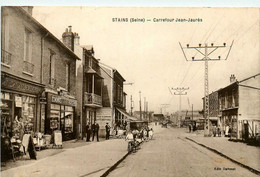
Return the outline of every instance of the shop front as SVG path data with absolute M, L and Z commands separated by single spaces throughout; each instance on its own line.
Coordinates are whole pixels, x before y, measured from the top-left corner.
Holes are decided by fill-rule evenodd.
M 42 93 L 44 90 L 44 85 L 31 81 L 22 78 L 3 72 L 1 74 L 1 96 L 0 94 L 1 99 L 0 103 L 1 111 L 0 109 L 1 123 L 1 143 L 3 139 L 6 142 L 10 142 L 18 146 L 22 140 L 25 133 L 33 133 L 39 131 L 40 103 L 39 101 Z M 1 154 L 6 156 L 8 149 L 8 143 L 4 143 L 0 145 L 2 149 L 6 149 L 6 152 L 3 150 Z
M 1 108 L 1 129 L 2 135 L 14 136 L 16 134 L 18 135 L 19 133 L 14 133 L 19 130 L 16 127 L 16 123 L 19 122 L 23 124 L 27 132 L 33 131 L 34 132 L 39 130 L 38 124 L 39 110 L 39 99 L 44 89 L 44 85 L 38 83 L 23 79 L 13 75 L 2 72 L 1 79 L 1 100 L 0 104 Z
M 53 131 L 58 130 L 62 131 L 62 140 L 64 141 L 74 139 L 76 135 L 76 122 L 75 111 L 76 103 L 77 105 L 76 99 L 65 96 L 55 94 L 51 93 L 46 93 L 47 97 L 46 116 L 44 129 L 46 134 L 53 134 Z
M 238 110 L 236 109 L 229 109 L 231 110 L 226 110 L 222 111 L 223 125 L 225 127 L 223 127 L 225 131 L 228 131 L 228 133 L 231 137 L 232 138 L 238 138 Z

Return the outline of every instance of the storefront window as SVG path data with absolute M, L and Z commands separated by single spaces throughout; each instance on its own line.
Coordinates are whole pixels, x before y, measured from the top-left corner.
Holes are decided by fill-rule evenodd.
M 8 93 L 2 92 L 1 93 L 1 100 L 0 104 L 1 110 L 0 109 L 1 123 L 1 135 L 4 136 L 11 136 L 12 128 L 12 102 L 11 97 L 12 95 Z
M 60 105 L 56 104 L 51 104 L 50 117 L 50 129 L 52 129 L 52 131 L 57 129 L 59 128 L 60 112 Z
M 35 98 L 27 96 L 22 96 L 22 111 L 21 115 L 22 119 L 23 122 L 25 127 L 25 131 L 33 131 L 33 129 L 35 122 Z M 19 100 L 20 100 L 19 96 L 16 96 L 16 109 L 18 113 L 19 113 Z M 19 114 L 18 115 L 19 118 Z
M 72 133 L 73 131 L 73 118 L 74 120 L 73 113 L 73 107 L 67 106 L 65 106 L 65 133 Z

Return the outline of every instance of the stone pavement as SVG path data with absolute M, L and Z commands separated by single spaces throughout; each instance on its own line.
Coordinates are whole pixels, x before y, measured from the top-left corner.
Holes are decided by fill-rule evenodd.
M 185 135 L 187 138 L 216 151 L 241 164 L 244 166 L 248 166 L 248 167 L 253 169 L 254 170 L 260 171 L 260 147 L 250 146 L 246 144 L 241 142 L 236 142 L 230 141 L 229 142 L 227 137 L 204 137 L 204 136 L 203 132 L 199 133 L 186 133 Z
M 14 166 L 1 172 L 1 177 L 30 177 L 35 176 L 50 177 L 54 176 L 57 177 L 62 176 L 60 177 L 87 176 L 100 176 L 104 173 L 127 153 L 127 144 L 124 139 L 112 139 L 105 141 L 97 142 L 93 142 L 87 143 L 82 141 L 76 142 L 67 142 L 63 144 L 64 148 L 62 149 L 51 149 L 43 150 L 38 153 L 38 160 L 20 160 L 16 162 L 16 166 Z M 45 153 L 46 157 L 44 157 L 41 153 Z M 39 154 L 43 157 L 39 159 Z
M 63 148 L 61 149 L 57 148 L 53 148 L 50 146 L 47 148 L 43 149 L 40 151 L 36 151 L 37 153 L 37 160 L 38 160 L 52 156 L 62 152 L 67 149 L 78 147 L 89 145 L 93 143 L 96 143 L 96 141 L 92 142 L 85 142 L 85 140 L 79 140 L 73 139 L 75 140 L 68 141 L 64 141 L 63 144 Z M 29 154 L 28 154 L 21 157 L 17 157 L 15 162 L 12 160 L 10 160 L 6 162 L 1 163 L 1 171 L 3 171 L 12 168 L 24 165 L 28 165 L 29 164 L 34 163 L 35 160 L 31 160 L 29 157 Z M 100 138 L 101 143 L 103 141 L 105 140 L 102 138 Z

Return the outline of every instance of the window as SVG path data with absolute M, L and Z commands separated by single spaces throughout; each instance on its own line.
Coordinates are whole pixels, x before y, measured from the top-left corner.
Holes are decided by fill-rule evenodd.
M 8 16 L 7 14 L 3 14 L 1 19 L 2 23 L 1 27 L 2 35 L 1 46 L 2 44 L 2 49 L 6 51 L 9 51 L 9 29 Z M 4 13 L 3 11 L 2 13 Z
M 70 65 L 68 64 L 66 64 L 66 88 L 68 92 L 70 89 Z
M 55 83 L 55 76 L 54 78 L 55 70 L 55 53 L 52 51 L 50 51 L 50 55 L 49 66 L 49 83 L 50 85 L 54 85 Z
M 24 61 L 26 61 L 30 63 L 31 63 L 31 55 L 32 49 L 31 51 L 32 36 L 32 32 L 26 28 L 25 28 L 24 43 Z
M 2 20 L 1 29 L 1 38 L 2 36 L 1 44 L 2 48 L 1 53 L 1 63 L 5 65 L 6 66 L 10 66 L 11 62 L 11 53 L 9 53 L 9 27 L 8 16 L 2 12 L 3 14 L 1 20 Z

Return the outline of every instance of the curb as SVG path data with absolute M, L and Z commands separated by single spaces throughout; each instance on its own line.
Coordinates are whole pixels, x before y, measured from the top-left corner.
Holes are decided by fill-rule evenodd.
M 260 171 L 257 170 L 244 164 L 237 161 L 218 151 L 203 144 L 199 143 L 194 140 L 187 137 L 185 137 L 186 139 L 195 143 L 215 153 L 235 163 L 242 167 L 247 169 L 253 173 L 258 174 L 256 175 L 260 175 Z
M 103 174 L 99 177 L 105 177 L 117 167 L 130 153 L 129 151 L 127 154 L 126 154 L 119 160 L 113 165 Z
M 131 155 L 131 152 L 127 152 L 126 154 L 113 165 L 103 174 L 99 177 L 105 177 L 117 167 L 130 153 Z M 142 141 L 140 145 L 144 143 Z

